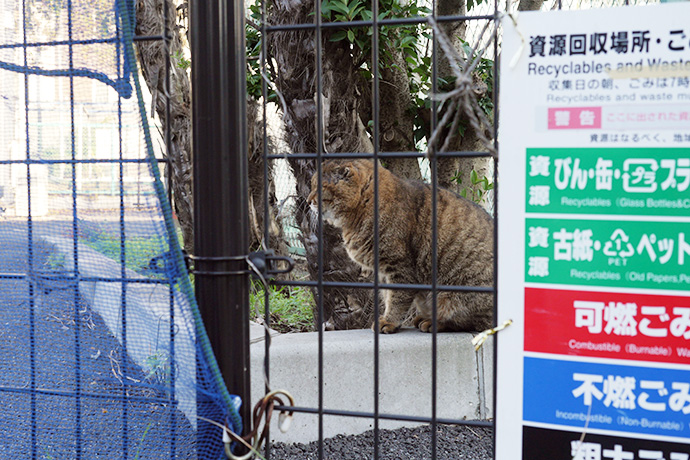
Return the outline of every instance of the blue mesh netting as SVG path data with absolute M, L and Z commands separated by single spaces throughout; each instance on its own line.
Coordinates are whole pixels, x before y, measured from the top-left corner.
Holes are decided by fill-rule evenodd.
M 0 458 L 83 459 L 156 459 L 179 458 L 219 459 L 223 454 L 221 430 L 203 419 L 239 426 L 236 402 L 225 389 L 199 316 L 160 175 L 134 59 L 132 0 L 0 0 L 0 177 L 0 408 Z

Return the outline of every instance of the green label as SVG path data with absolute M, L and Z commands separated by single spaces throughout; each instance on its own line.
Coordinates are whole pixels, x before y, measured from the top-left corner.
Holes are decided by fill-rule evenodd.
M 527 149 L 526 162 L 526 212 L 585 214 L 644 215 L 657 216 L 690 216 L 690 148 L 583 148 L 537 149 Z
M 542 283 L 679 290 L 690 290 L 690 223 L 609 221 L 599 220 L 531 219 L 527 218 L 525 230 L 525 281 Z

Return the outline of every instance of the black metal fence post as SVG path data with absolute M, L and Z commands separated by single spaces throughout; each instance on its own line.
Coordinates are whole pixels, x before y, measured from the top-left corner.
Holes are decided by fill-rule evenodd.
M 195 266 L 198 272 L 195 278 L 197 299 L 212 346 L 229 391 L 241 397 L 244 404 L 240 412 L 246 428 L 250 421 L 249 332 L 249 284 L 246 263 L 243 258 L 248 252 L 248 172 L 247 158 L 244 6 L 240 0 L 209 0 L 190 2 L 192 66 L 195 244 Z

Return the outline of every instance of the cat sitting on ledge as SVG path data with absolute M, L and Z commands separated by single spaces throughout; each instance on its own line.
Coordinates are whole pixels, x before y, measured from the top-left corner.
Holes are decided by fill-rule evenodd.
M 431 204 L 432 192 L 430 185 L 400 178 L 379 165 L 378 170 L 379 216 L 379 279 L 384 284 L 431 284 L 432 278 Z M 437 281 L 439 285 L 493 286 L 493 242 L 494 226 L 492 217 L 480 206 L 448 190 L 439 188 L 437 195 Z M 330 160 L 323 163 L 322 198 L 322 209 L 325 220 L 341 230 L 347 252 L 353 260 L 367 270 L 374 269 L 374 163 L 370 160 Z M 481 331 L 493 326 L 493 301 L 491 293 L 440 291 L 437 295 L 437 309 L 438 331 Z M 394 333 L 399 330 L 411 307 L 416 309 L 415 326 L 426 333 L 432 331 L 432 293 L 426 290 L 386 289 L 384 293 L 384 311 L 379 320 L 380 333 Z M 314 174 L 308 199 L 313 209 L 317 208 L 317 191 L 318 177 Z

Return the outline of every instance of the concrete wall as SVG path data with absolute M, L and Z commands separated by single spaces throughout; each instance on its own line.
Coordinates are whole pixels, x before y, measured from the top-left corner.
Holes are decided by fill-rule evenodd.
M 477 353 L 471 344 L 472 335 L 465 333 L 443 333 L 438 335 L 437 348 L 437 417 L 468 420 L 489 419 L 493 417 L 493 340 L 489 339 Z M 414 330 L 404 330 L 397 334 L 380 336 L 379 410 L 381 414 L 394 414 L 431 417 L 431 335 Z M 325 409 L 365 412 L 374 412 L 374 333 L 369 330 L 325 332 L 323 348 L 323 400 Z M 295 397 L 295 406 L 318 408 L 318 333 L 302 333 L 281 335 L 272 338 L 270 350 L 270 389 L 286 389 Z M 318 415 L 296 413 L 290 429 L 286 434 L 279 432 L 275 420 L 271 428 L 271 439 L 280 442 L 310 442 L 318 439 Z M 325 415 L 324 420 L 324 437 L 331 437 L 340 434 L 358 434 L 373 428 L 373 419 Z M 264 395 L 264 341 L 257 340 L 251 345 L 252 379 L 252 404 Z M 379 426 L 387 429 L 419 425 L 415 423 L 381 420 Z

